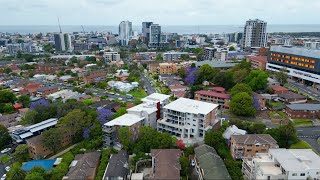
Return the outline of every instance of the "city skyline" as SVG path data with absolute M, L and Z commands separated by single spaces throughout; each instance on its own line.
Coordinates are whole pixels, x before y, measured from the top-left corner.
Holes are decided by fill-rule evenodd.
M 9 18 L 3 18 L 0 25 L 57 25 L 57 17 L 59 17 L 62 25 L 117 25 L 120 21 L 125 20 L 132 21 L 133 25 L 140 25 L 144 21 L 152 21 L 164 25 L 243 25 L 247 19 L 261 19 L 271 24 L 314 24 L 317 20 L 317 13 L 314 9 L 320 8 L 320 2 L 309 0 L 285 0 L 280 3 L 276 0 L 272 0 L 267 2 L 260 0 L 253 1 L 251 0 L 228 0 L 224 1 L 212 0 L 203 0 L 199 1 L 191 0 L 178 0 L 173 2 L 168 0 L 158 1 L 150 1 L 142 0 L 138 1 L 120 0 L 83 0 L 77 1 L 73 0 L 67 1 L 58 0 L 54 1 L 50 0 L 25 1 L 13 0 L 1 0 L 0 5 L 0 9 L 4 16 Z M 308 6 L 303 5 L 308 4 Z

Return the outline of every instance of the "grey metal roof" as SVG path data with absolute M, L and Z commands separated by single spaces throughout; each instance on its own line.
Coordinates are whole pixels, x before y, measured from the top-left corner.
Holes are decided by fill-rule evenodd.
M 315 111 L 320 110 L 320 104 L 290 104 L 292 105 L 287 105 L 288 108 L 292 110 L 304 110 Z
M 109 165 L 108 163 L 105 176 L 105 180 L 106 179 L 109 177 L 125 177 L 129 174 L 128 161 L 128 156 L 126 151 L 125 150 L 121 150 L 118 154 L 113 154 L 109 160 Z
M 202 61 L 196 62 L 196 66 L 201 66 L 207 64 L 212 67 L 217 68 L 230 68 L 238 64 L 238 63 L 231 62 L 233 63 L 231 63 L 219 61 L 212 61 L 206 60 L 208 61 Z
M 305 48 L 291 47 L 274 46 L 271 46 L 271 47 L 270 51 L 282 53 L 285 53 L 289 54 L 298 55 L 309 57 L 317 58 L 317 60 L 320 56 L 320 50 L 309 49 Z

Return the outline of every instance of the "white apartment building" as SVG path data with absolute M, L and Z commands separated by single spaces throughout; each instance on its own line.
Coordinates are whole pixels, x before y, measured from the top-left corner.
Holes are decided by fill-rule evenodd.
M 320 49 L 320 42 L 318 42 L 306 41 L 308 42 L 304 42 L 304 47 L 310 49 Z
M 132 30 L 132 22 L 126 21 L 122 21 L 119 25 L 119 39 L 122 46 L 127 46 L 129 43 L 130 39 L 132 36 L 133 35 Z
M 220 61 L 226 61 L 228 56 L 228 51 L 226 50 L 222 50 L 215 52 L 215 60 Z
M 160 110 L 157 115 L 161 118 L 163 117 L 163 107 L 167 105 L 168 103 L 169 105 L 169 101 L 170 95 L 161 94 L 157 93 L 154 93 L 140 100 L 144 103 L 152 103 L 156 105 L 157 109 L 159 109 Z
M 310 149 L 270 149 L 268 153 L 264 153 L 258 154 L 251 160 L 243 159 L 242 171 L 246 179 L 253 180 L 290 180 L 308 180 L 306 179 L 319 180 L 320 178 L 320 157 L 314 152 Z
M 266 47 L 267 41 L 267 32 L 266 30 L 267 26 L 267 22 L 262 21 L 262 20 L 257 19 L 255 20 L 247 20 L 244 28 L 243 41 L 243 48 L 260 47 Z
M 120 55 L 118 52 L 104 52 L 104 55 L 103 55 L 105 59 L 106 62 L 119 61 L 121 60 Z
M 211 129 L 216 122 L 216 118 L 218 111 L 218 104 L 214 104 L 185 98 L 180 98 L 175 101 L 163 107 L 163 118 L 157 121 L 157 127 L 158 131 L 163 132 L 167 132 L 184 140 L 195 139 L 203 139 L 207 130 Z

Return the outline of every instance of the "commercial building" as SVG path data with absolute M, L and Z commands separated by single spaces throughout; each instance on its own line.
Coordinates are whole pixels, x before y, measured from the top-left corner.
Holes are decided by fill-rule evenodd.
M 228 51 L 226 50 L 218 50 L 216 53 L 215 51 L 214 58 L 216 61 L 226 61 L 228 57 Z
M 111 155 L 103 177 L 102 180 L 116 180 L 114 179 L 128 180 L 129 178 L 130 171 L 129 166 L 129 157 L 126 151 L 125 150 L 121 150 L 117 153 L 119 154 L 113 154 Z
M 132 29 L 132 22 L 126 21 L 122 21 L 119 25 L 119 39 L 120 43 L 122 46 L 126 46 L 128 45 L 133 34 Z
M 288 180 L 295 180 L 320 179 L 320 157 L 314 152 L 310 149 L 284 149 L 270 149 L 268 153 L 259 153 L 252 159 L 244 159 L 242 166 L 242 171 L 245 177 L 245 179 L 254 180 L 283 179 Z
M 287 115 L 291 118 L 306 118 L 311 119 L 320 118 L 320 104 L 289 104 L 291 105 L 286 105 L 286 107 L 285 111 Z
M 187 55 L 190 53 L 186 52 L 167 52 L 163 54 L 163 60 L 166 61 L 172 61 L 179 60 L 181 57 L 181 55 Z
M 231 178 L 224 163 L 222 159 L 217 153 L 215 149 L 205 144 L 202 145 L 194 149 L 195 153 L 195 168 L 198 175 L 198 179 L 201 180 L 220 180 L 222 179 L 227 180 L 231 180 Z
M 149 43 L 150 33 L 150 26 L 154 23 L 152 22 L 142 22 L 142 29 L 143 41 L 146 45 L 147 44 Z
M 221 87 L 215 87 L 207 91 L 206 90 L 202 90 L 195 92 L 195 94 L 194 99 L 200 101 L 216 104 L 219 104 L 222 108 L 227 109 L 229 109 L 229 105 L 230 97 L 232 97 L 228 94 L 226 94 L 225 89 Z
M 248 56 L 247 59 L 247 61 L 251 63 L 251 68 L 255 69 L 264 70 L 266 69 L 267 60 L 267 56 Z
M 241 32 L 234 32 L 236 33 L 232 33 L 228 34 L 228 40 L 229 42 L 233 42 L 240 43 L 243 37 L 243 33 Z
M 279 72 L 280 70 L 284 70 L 287 72 L 288 76 L 295 80 L 300 81 L 303 83 L 312 85 L 316 87 L 320 87 L 320 50 L 316 50 L 303 48 L 292 47 L 272 46 L 268 54 L 267 70 L 275 72 Z
M 255 20 L 251 20 L 251 19 L 247 21 L 244 28 L 243 41 L 243 48 L 246 49 L 251 49 L 251 47 L 265 47 L 267 44 L 267 32 L 266 30 L 267 26 L 267 22 L 257 19 Z
M 320 42 L 316 42 L 306 41 L 308 42 L 304 42 L 304 46 L 305 48 L 314 49 L 320 49 Z
M 180 98 L 163 107 L 163 118 L 156 123 L 158 123 L 157 127 L 158 131 L 163 132 L 167 132 L 170 134 L 182 139 L 203 139 L 206 131 L 210 129 L 217 123 L 216 118 L 218 111 L 218 105 L 184 98 Z
M 245 135 L 233 135 L 231 136 L 230 145 L 231 153 L 233 158 L 235 159 L 250 158 L 254 157 L 257 153 L 268 153 L 269 149 L 272 148 L 278 148 L 277 142 L 271 135 L 267 134 L 247 134 Z
M 55 47 L 56 51 L 60 51 L 58 52 L 65 51 L 69 51 L 73 50 L 71 39 L 71 36 L 70 35 L 66 33 L 60 33 L 62 32 L 55 34 L 54 35 L 54 39 Z
M 152 149 L 151 151 L 152 165 L 152 170 L 151 179 L 157 180 L 174 179 L 176 179 L 174 180 L 180 179 L 180 174 L 181 166 L 179 160 L 179 159 L 182 154 L 181 150 L 177 149 Z

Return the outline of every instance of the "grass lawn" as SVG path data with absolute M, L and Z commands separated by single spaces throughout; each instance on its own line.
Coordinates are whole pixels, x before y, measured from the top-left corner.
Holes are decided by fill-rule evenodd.
M 298 127 L 301 126 L 313 126 L 313 124 L 312 120 L 308 119 L 293 119 L 292 121 L 294 126 Z
M 3 156 L 0 160 L 2 163 L 6 163 L 10 161 L 10 157 L 8 155 L 4 155 L 6 156 Z
M 269 102 L 269 105 L 273 107 L 277 107 L 284 106 L 284 104 L 280 102 Z
M 280 118 L 286 118 L 287 116 L 284 112 L 280 111 L 271 111 L 268 113 L 271 118 L 277 118 L 275 119 Z
M 302 140 L 301 139 L 298 143 L 294 144 L 291 145 L 289 149 L 312 149 L 311 145 L 306 142 Z
M 134 91 L 131 91 L 127 93 L 130 94 L 134 97 L 137 98 L 143 98 L 147 96 L 146 92 L 142 89 L 144 88 L 138 88 L 134 89 Z

